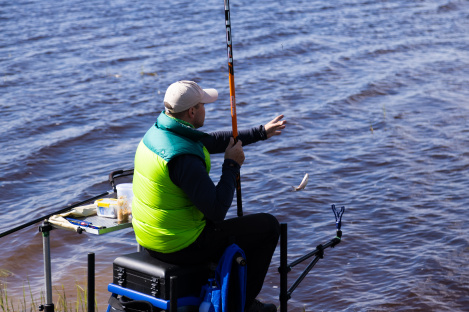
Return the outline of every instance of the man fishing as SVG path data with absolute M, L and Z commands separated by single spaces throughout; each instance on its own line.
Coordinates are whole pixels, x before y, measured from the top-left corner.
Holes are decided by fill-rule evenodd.
M 281 134 L 286 122 L 281 115 L 264 125 L 239 132 L 238 140 L 235 144 L 232 131 L 222 131 L 209 134 L 196 130 L 204 125 L 205 117 L 205 104 L 216 102 L 219 93 L 214 89 L 203 89 L 193 81 L 179 81 L 169 86 L 164 97 L 165 111 L 161 113 L 156 122 L 147 132 L 141 141 L 136 151 L 133 184 L 134 199 L 132 204 L 133 224 L 137 241 L 152 256 L 168 263 L 183 264 L 218 262 L 224 251 L 234 241 L 244 251 L 248 265 L 246 297 L 246 311 L 276 311 L 276 305 L 262 303 L 255 298 L 260 292 L 279 238 L 279 223 L 275 217 L 266 213 L 258 213 L 225 220 L 225 216 L 232 203 L 236 186 L 236 178 L 245 159 L 243 146 Z M 225 152 L 221 178 L 216 186 L 209 177 L 210 167 L 210 154 Z

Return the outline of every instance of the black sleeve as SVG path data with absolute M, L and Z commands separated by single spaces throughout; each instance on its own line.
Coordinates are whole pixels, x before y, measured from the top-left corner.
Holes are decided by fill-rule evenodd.
M 210 154 L 223 153 L 228 145 L 230 139 L 233 135 L 232 131 L 219 131 L 208 134 L 210 135 L 203 138 L 201 141 L 208 150 Z M 243 130 L 238 132 L 238 139 L 242 141 L 243 146 L 254 143 L 258 141 L 267 139 L 267 135 L 263 126 L 261 126 L 252 128 L 247 130 Z
M 236 186 L 236 177 L 239 173 L 240 167 L 235 161 L 226 158 L 222 167 L 222 175 L 216 187 L 206 170 L 204 161 L 195 155 L 182 155 L 174 158 L 168 163 L 169 175 L 172 182 L 183 190 L 192 202 L 205 216 L 205 218 L 214 222 L 219 222 L 224 220 L 226 214 L 232 203 Z

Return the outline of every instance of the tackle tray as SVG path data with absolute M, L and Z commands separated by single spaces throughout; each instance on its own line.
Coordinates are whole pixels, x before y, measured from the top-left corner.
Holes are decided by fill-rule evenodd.
M 171 276 L 177 276 L 177 298 L 188 296 L 200 296 L 201 289 L 203 285 L 207 284 L 210 273 L 211 272 L 209 263 L 201 265 L 176 265 L 163 262 L 149 255 L 147 251 L 143 251 L 121 256 L 115 259 L 113 263 L 113 283 L 122 287 L 137 291 L 160 299 L 169 300 L 170 292 L 170 280 Z

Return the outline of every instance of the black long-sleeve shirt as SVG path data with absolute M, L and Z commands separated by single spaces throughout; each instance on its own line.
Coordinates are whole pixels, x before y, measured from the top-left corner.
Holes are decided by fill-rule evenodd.
M 217 185 L 214 184 L 206 170 L 205 161 L 194 155 L 186 154 L 175 157 L 168 163 L 169 175 L 172 182 L 183 190 L 192 202 L 205 216 L 205 218 L 214 222 L 220 222 L 224 219 L 232 203 L 236 186 L 236 178 L 240 170 L 239 164 L 233 160 L 229 159 L 225 159 L 222 167 L 222 174 Z M 212 133 L 200 140 L 208 150 L 210 154 L 223 153 L 228 145 L 231 137 L 233 136 L 231 131 L 221 131 Z M 242 141 L 243 146 L 262 140 L 267 139 L 267 135 L 263 126 L 261 126 L 238 132 L 238 139 Z

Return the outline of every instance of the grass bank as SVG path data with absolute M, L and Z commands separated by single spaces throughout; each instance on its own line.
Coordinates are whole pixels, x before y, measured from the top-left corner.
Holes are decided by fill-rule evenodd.
M 6 281 L 0 281 L 0 312 L 17 312 L 38 311 L 39 307 L 40 306 L 45 304 L 45 294 L 43 290 L 41 290 L 38 296 L 34 296 L 28 281 L 28 286 L 23 285 L 23 292 L 22 296 L 14 296 L 16 297 L 9 296 Z M 52 294 L 55 311 L 66 312 L 86 312 L 88 307 L 87 296 L 87 288 L 75 283 L 76 293 L 67 295 L 64 286 L 53 288 L 53 294 Z M 99 312 L 96 298 L 94 303 L 96 312 Z

